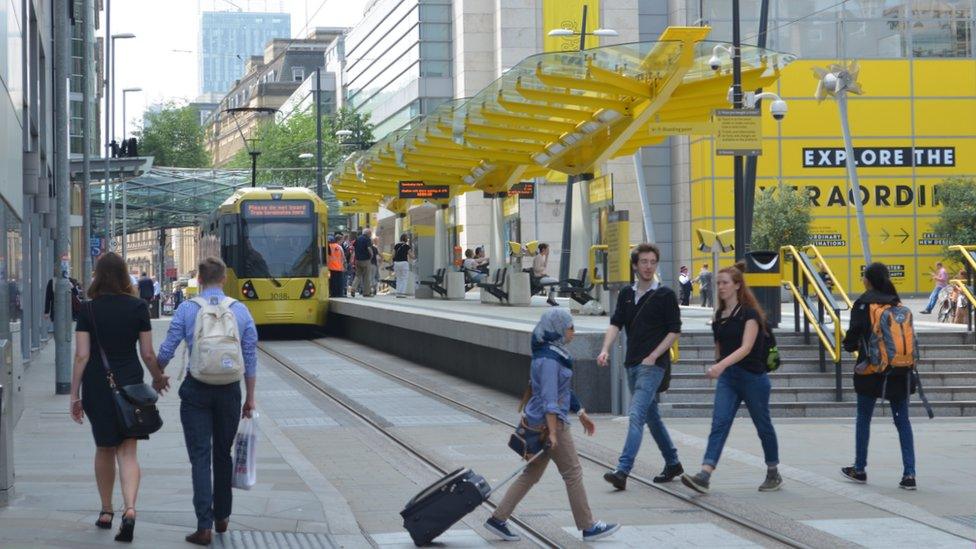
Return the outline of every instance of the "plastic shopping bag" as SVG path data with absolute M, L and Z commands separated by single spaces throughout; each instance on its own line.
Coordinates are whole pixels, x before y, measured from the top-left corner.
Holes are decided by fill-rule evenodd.
M 255 411 L 252 418 L 245 418 L 241 419 L 234 445 L 234 465 L 232 487 L 245 490 L 251 489 L 256 483 L 256 422 L 258 415 Z

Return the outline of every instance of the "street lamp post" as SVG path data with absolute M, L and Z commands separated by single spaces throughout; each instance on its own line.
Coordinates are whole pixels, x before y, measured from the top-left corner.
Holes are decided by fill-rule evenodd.
M 568 175 L 566 184 L 562 238 L 562 243 L 560 255 L 559 278 L 563 282 L 569 278 L 571 251 L 573 194 L 573 184 L 578 180 L 592 180 L 592 174 L 581 174 L 577 175 Z M 579 51 L 584 51 L 586 36 L 611 37 L 619 36 L 617 32 L 612 29 L 599 28 L 590 33 L 586 32 L 588 6 L 584 3 L 579 34 L 567 28 L 552 29 L 547 33 L 549 37 L 572 36 L 579 35 L 580 39 Z
M 115 41 L 121 39 L 132 39 L 136 36 L 131 33 L 110 34 L 110 45 L 107 49 L 107 53 L 109 64 L 108 78 L 106 84 L 107 89 L 106 102 L 106 135 L 107 143 L 105 180 L 106 184 L 106 217 L 110 218 L 107 223 L 106 240 L 107 249 L 115 236 L 115 200 L 114 193 L 110 193 L 110 160 L 112 149 L 112 144 L 115 140 L 115 61 L 116 57 L 115 52 L 116 47 Z M 111 195 L 111 216 L 108 216 L 108 199 Z M 109 33 L 108 25 L 105 32 Z
M 123 179 L 122 186 L 122 226 L 121 249 L 123 261 L 127 262 L 127 184 Z M 127 120 L 126 115 L 127 93 L 141 92 L 142 88 L 137 87 L 123 89 L 123 101 L 122 116 L 123 120 L 122 137 L 123 144 L 126 139 Z

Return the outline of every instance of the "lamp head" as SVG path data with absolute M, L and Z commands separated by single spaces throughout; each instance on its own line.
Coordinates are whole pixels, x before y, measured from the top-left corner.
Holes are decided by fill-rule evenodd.
M 576 34 L 576 33 L 569 29 L 561 28 L 557 28 L 559 29 L 554 29 L 550 30 L 547 34 L 551 37 L 555 37 L 572 36 Z
M 118 33 L 112 35 L 112 39 L 131 39 L 137 37 L 132 33 Z
M 620 35 L 616 30 L 612 29 L 604 28 L 600 28 L 593 31 L 592 33 L 594 36 L 605 37 L 616 37 Z

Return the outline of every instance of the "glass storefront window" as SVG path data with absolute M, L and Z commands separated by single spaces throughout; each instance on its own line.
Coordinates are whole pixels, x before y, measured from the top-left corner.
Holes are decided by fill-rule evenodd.
M 907 56 L 907 33 L 904 22 L 899 20 L 866 20 L 862 21 L 842 21 L 842 39 L 846 57 L 855 58 L 903 58 Z

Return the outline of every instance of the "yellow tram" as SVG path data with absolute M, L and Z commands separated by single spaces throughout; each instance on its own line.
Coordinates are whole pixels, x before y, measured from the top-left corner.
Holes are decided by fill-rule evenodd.
M 225 293 L 247 305 L 257 325 L 284 325 L 325 326 L 328 302 L 329 272 L 323 264 L 328 234 L 327 204 L 307 188 L 270 186 L 240 189 L 219 206 L 202 227 L 200 250 L 201 257 L 220 256 L 228 266 Z

